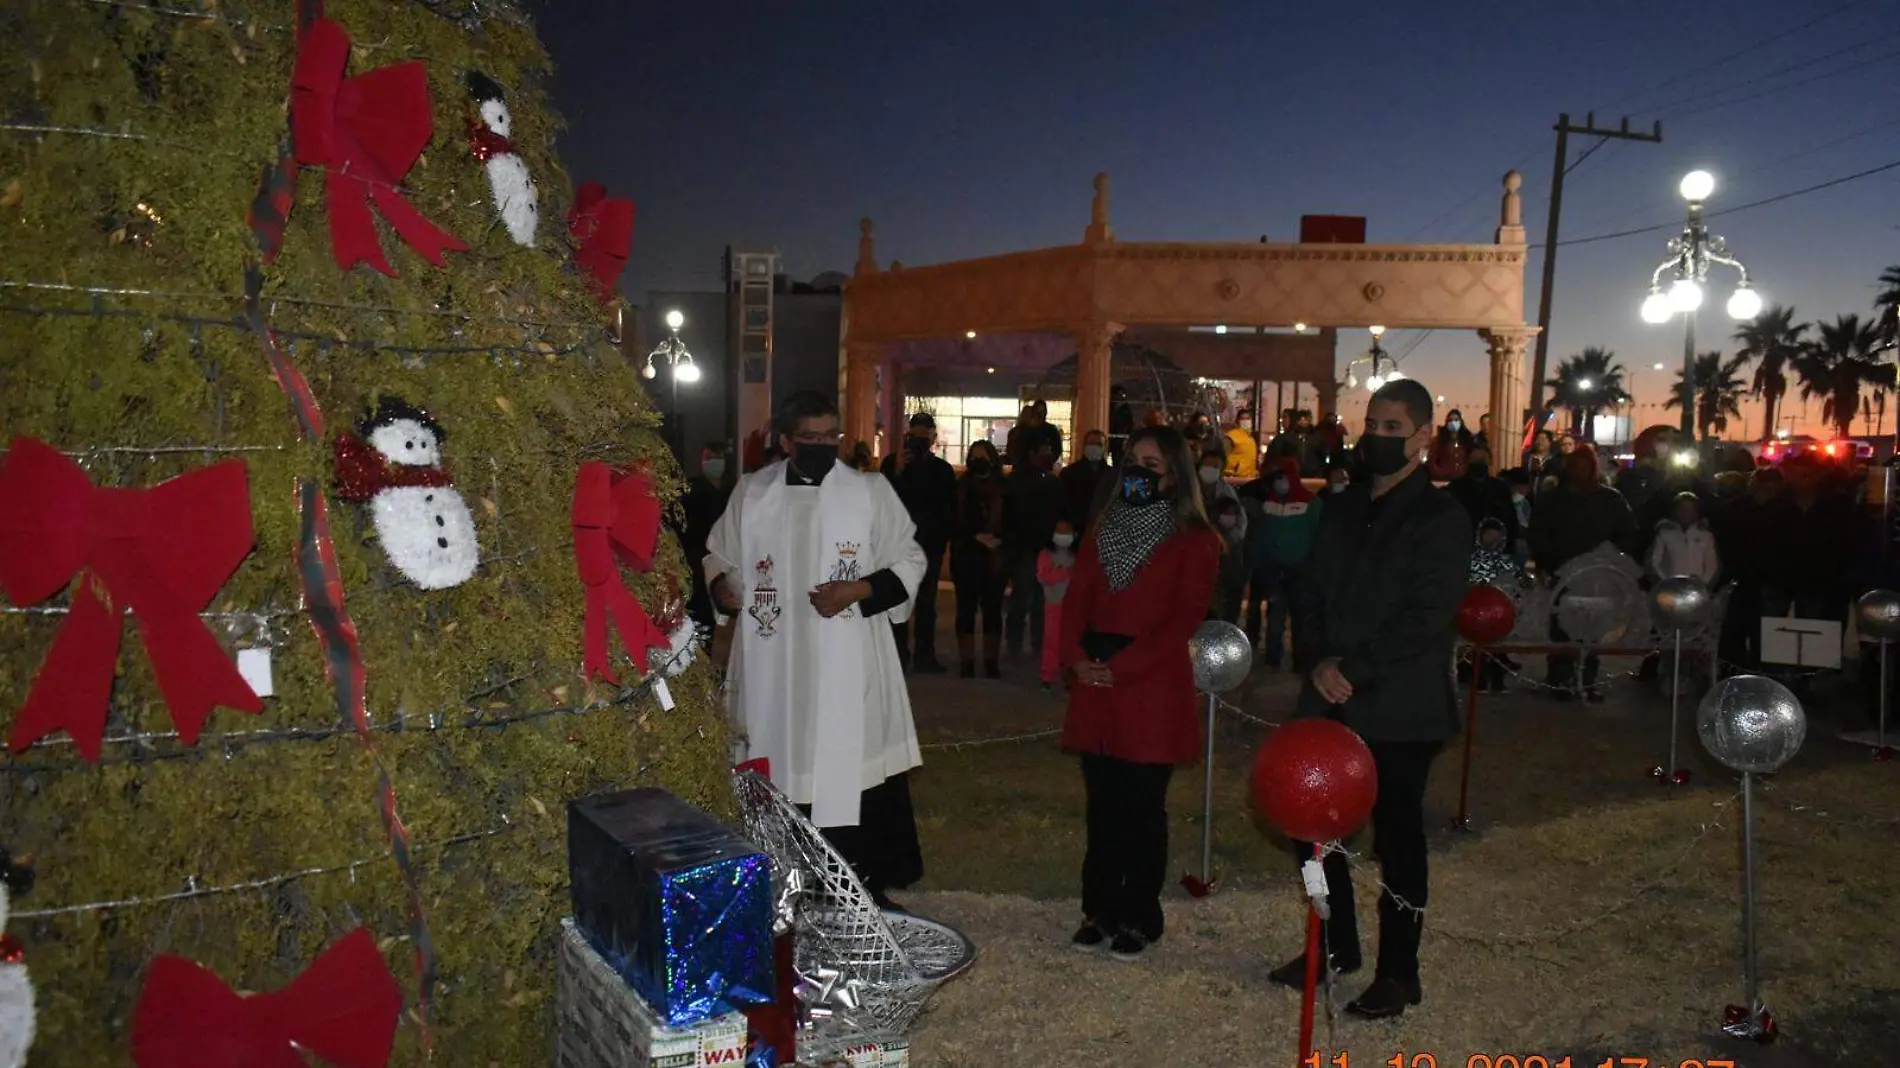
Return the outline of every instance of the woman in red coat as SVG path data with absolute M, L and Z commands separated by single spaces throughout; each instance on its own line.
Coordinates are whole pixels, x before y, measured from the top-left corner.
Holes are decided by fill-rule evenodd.
M 1103 947 L 1122 960 L 1134 960 L 1164 931 L 1160 897 L 1167 869 L 1166 791 L 1175 766 L 1197 762 L 1203 743 L 1187 643 L 1207 612 L 1216 587 L 1222 545 L 1200 505 L 1193 461 L 1183 435 L 1170 427 L 1146 427 L 1130 435 L 1124 465 L 1104 485 L 1108 495 L 1078 554 L 1062 616 L 1061 662 L 1073 678 L 1061 744 L 1080 755 L 1087 800 L 1087 851 L 1082 873 L 1084 921 L 1071 940 L 1080 949 Z

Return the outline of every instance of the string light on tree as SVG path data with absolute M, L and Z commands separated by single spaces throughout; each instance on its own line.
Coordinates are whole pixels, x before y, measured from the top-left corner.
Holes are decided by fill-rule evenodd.
M 1685 435 L 1694 435 L 1695 357 L 1695 315 L 1704 303 L 1710 264 L 1721 264 L 1735 269 L 1740 278 L 1725 307 L 1729 315 L 1740 322 L 1753 319 L 1762 309 L 1761 296 L 1751 285 L 1747 269 L 1727 252 L 1725 238 L 1710 234 L 1703 219 L 1703 205 L 1714 190 L 1715 180 L 1709 172 L 1697 169 L 1682 177 L 1678 191 L 1687 203 L 1687 219 L 1680 235 L 1668 242 L 1669 257 L 1654 269 L 1649 292 L 1639 311 L 1646 323 L 1661 325 L 1679 313 L 1684 319 L 1684 356 L 1681 429 Z M 1665 274 L 1670 277 L 1669 287 L 1664 289 Z

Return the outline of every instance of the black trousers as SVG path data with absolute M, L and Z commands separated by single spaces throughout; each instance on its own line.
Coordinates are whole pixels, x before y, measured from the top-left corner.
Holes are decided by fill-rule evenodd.
M 976 559 L 953 559 L 953 580 L 956 597 L 955 632 L 959 635 L 975 634 L 980 610 L 984 634 L 1000 638 L 1002 633 L 1004 576 L 992 570 L 990 557 L 975 553 Z
M 901 660 L 908 664 L 914 660 L 927 663 L 936 659 L 935 647 L 938 589 L 941 576 L 943 554 L 940 547 L 934 552 L 930 546 L 923 546 L 927 559 L 927 565 L 916 594 L 909 621 L 891 624 Z M 915 632 L 914 645 L 910 637 Z
M 1042 587 L 1036 573 L 1036 552 L 1018 552 L 1010 567 L 1010 586 L 1006 601 L 1005 633 L 1007 646 L 1015 653 L 1032 652 L 1039 655 L 1043 649 L 1045 619 Z
M 1377 773 L 1377 797 L 1371 818 L 1372 846 L 1386 888 L 1379 897 L 1379 939 L 1376 976 L 1410 982 L 1418 981 L 1423 914 L 1403 907 L 1393 896 L 1422 911 L 1428 903 L 1428 871 L 1423 802 L 1430 766 L 1442 747 L 1442 742 L 1384 742 L 1367 739 Z M 1336 853 L 1328 855 L 1323 863 L 1327 881 L 1330 918 L 1325 924 L 1325 946 L 1334 960 L 1360 960 L 1359 936 L 1348 858 Z M 1312 857 L 1312 843 L 1295 842 L 1295 859 L 1302 863 Z
M 1167 789 L 1175 768 L 1164 764 L 1138 764 L 1103 755 L 1082 754 L 1081 761 L 1086 797 L 1086 851 L 1082 874 L 1082 904 L 1084 916 L 1110 932 L 1127 927 L 1151 941 L 1163 934 L 1163 915 L 1159 898 L 1166 879 L 1168 843 Z
M 908 783 L 908 773 L 904 771 L 861 793 L 859 824 L 855 826 L 820 828 L 823 835 L 852 867 L 867 890 L 875 894 L 908 887 L 923 877 L 924 867 Z M 809 818 L 809 806 L 799 806 Z

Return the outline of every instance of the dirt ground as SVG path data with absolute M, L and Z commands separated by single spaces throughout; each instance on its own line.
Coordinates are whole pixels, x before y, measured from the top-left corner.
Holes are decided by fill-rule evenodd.
M 1480 701 L 1466 832 L 1454 831 L 1462 750 L 1452 747 L 1436 763 L 1428 798 L 1433 888 L 1423 950 L 1424 1003 L 1394 1022 L 1320 1021 L 1320 1046 L 1357 1064 L 1476 1065 L 1473 1055 L 1543 1055 L 1552 1067 L 1593 1068 L 1609 1056 L 1775 1068 L 1900 1066 L 1900 938 L 1894 935 L 1900 868 L 1900 765 L 1871 762 L 1865 748 L 1839 741 L 1833 706 L 1852 707 L 1853 695 L 1837 681 L 1815 680 L 1808 744 L 1789 768 L 1761 784 L 1757 805 L 1759 939 L 1763 997 L 1783 1030 L 1775 1046 L 1736 1043 L 1718 1033 L 1724 1006 L 1742 1000 L 1738 779 L 1703 755 L 1693 736 L 1693 699 L 1683 704 L 1682 761 L 1695 774 L 1685 787 L 1660 787 L 1646 771 L 1666 758 L 1670 703 L 1649 682 L 1617 678 L 1604 705 L 1557 703 L 1516 677 L 1511 694 Z M 1042 693 L 1031 658 L 1015 659 L 1000 682 L 914 675 L 911 690 L 926 757 L 912 784 L 929 873 L 904 899 L 915 911 L 959 926 L 979 945 L 978 964 L 941 990 L 913 1036 L 915 1065 L 1292 1064 L 1297 1043 L 1298 994 L 1268 985 L 1265 972 L 1300 949 L 1304 904 L 1289 854 L 1249 816 L 1244 774 L 1266 725 L 1289 714 L 1297 679 L 1260 668 L 1220 715 L 1216 731 L 1214 895 L 1197 901 L 1176 885 L 1167 892 L 1169 933 L 1147 958 L 1131 965 L 1069 949 L 1083 844 L 1081 775 L 1048 733 L 1061 724 L 1063 695 Z M 1173 871 L 1199 869 L 1202 772 L 1177 773 L 1171 794 Z M 1361 922 L 1371 938 L 1376 868 L 1360 869 Z M 1346 977 L 1334 997 L 1343 1006 L 1368 978 Z

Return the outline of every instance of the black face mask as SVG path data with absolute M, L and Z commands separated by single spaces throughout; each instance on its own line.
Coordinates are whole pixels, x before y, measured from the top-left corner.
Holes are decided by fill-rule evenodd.
M 969 474 L 975 477 L 983 477 L 989 474 L 992 466 L 989 460 L 985 458 L 973 458 L 967 461 L 966 467 Z
M 838 455 L 836 446 L 825 444 L 795 443 L 791 462 L 798 474 L 813 481 L 822 481 L 837 461 Z
M 1486 461 L 1477 461 L 1469 464 L 1467 470 L 1472 477 L 1481 479 L 1489 476 L 1490 472 L 1490 464 Z
M 913 458 L 929 451 L 930 443 L 928 439 L 914 436 L 907 436 L 905 440 L 905 448 Z
M 1392 475 L 1404 469 L 1411 460 L 1407 446 L 1408 438 L 1393 436 L 1366 434 L 1359 440 L 1358 449 L 1368 469 L 1375 475 L 1384 476 Z
M 1136 465 L 1130 465 L 1122 468 L 1119 496 L 1127 504 L 1138 507 L 1153 503 L 1159 496 L 1159 475 L 1148 468 Z

